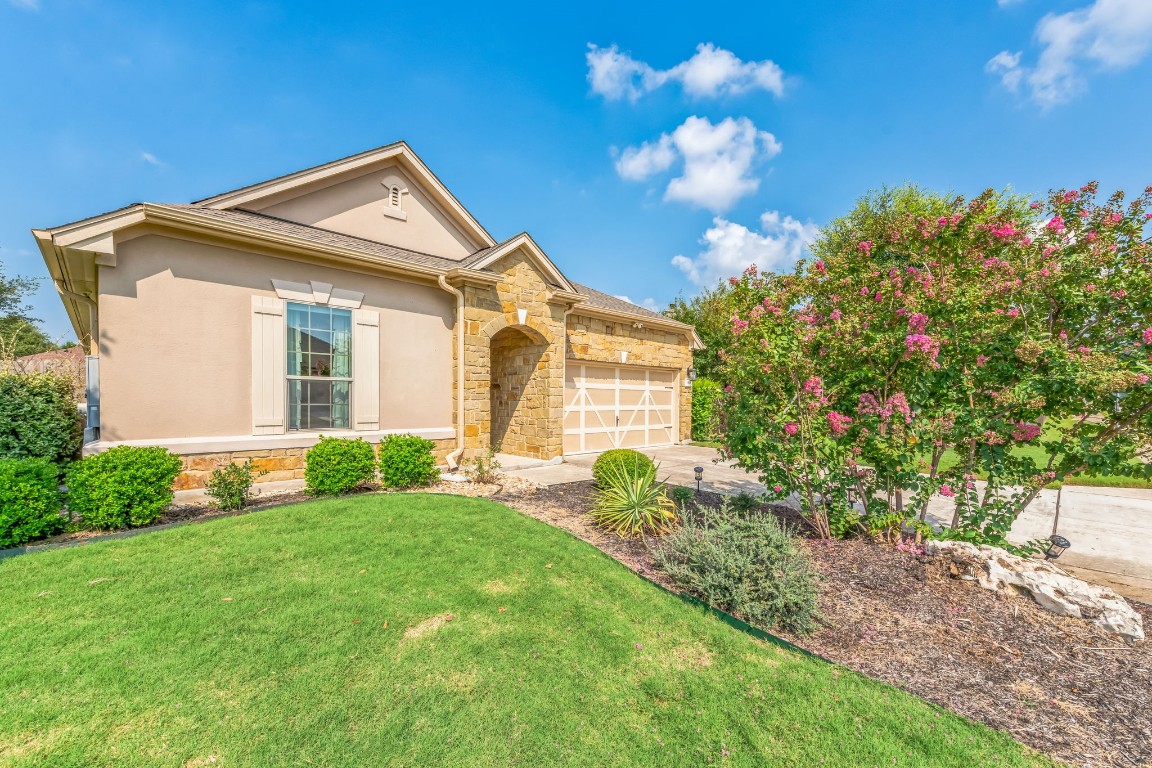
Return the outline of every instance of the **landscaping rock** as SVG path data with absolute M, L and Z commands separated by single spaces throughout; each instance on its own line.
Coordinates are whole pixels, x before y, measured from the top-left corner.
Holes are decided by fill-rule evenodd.
M 1130 640 L 1145 640 L 1141 616 L 1120 596 L 1110 589 L 1077 579 L 1048 561 L 1018 557 L 1000 548 L 954 541 L 929 541 L 926 548 L 929 554 L 950 556 L 953 562 L 950 571 L 958 578 L 977 581 L 981 587 L 994 591 L 1012 589 L 1029 595 L 1043 608 L 1058 615 L 1087 619 L 1103 629 Z

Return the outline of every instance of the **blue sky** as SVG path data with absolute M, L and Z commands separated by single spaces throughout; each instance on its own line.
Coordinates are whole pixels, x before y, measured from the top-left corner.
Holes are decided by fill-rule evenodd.
M 658 306 L 750 261 L 786 269 L 821 224 L 844 212 L 866 190 L 905 181 L 971 195 L 990 185 L 1037 193 L 1098 178 L 1104 188 L 1137 191 L 1152 182 L 1150 75 L 1152 71 L 1152 0 L 1002 0 L 770 3 L 732 5 L 587 3 L 568 9 L 559 4 L 405 3 L 125 3 L 61 0 L 0 0 L 0 256 L 8 273 L 45 275 L 28 229 L 64 223 L 140 200 L 185 202 L 404 138 L 499 240 L 526 229 L 572 279 Z M 44 285 L 33 306 L 52 336 L 67 337 L 69 326 L 51 287 Z

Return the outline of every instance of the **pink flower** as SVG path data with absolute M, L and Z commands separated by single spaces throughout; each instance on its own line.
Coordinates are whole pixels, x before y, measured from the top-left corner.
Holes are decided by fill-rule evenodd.
M 874 297 L 875 302 L 876 301 L 881 301 L 883 297 L 881 292 L 877 292 Z
M 1037 202 L 1034 202 L 1030 204 L 1030 208 L 1034 210 L 1041 208 L 1041 203 Z
M 871 294 L 870 290 L 867 286 L 863 286 L 860 291 L 860 295 L 866 296 Z
M 938 355 L 940 347 L 939 342 L 924 334 L 917 333 L 913 334 L 909 334 L 905 339 L 906 352 L 908 356 L 918 353 L 925 355 L 934 360 Z
M 821 260 L 817 260 L 814 264 L 814 268 L 819 274 L 824 275 L 826 274 L 826 268 L 824 262 Z
M 842 314 L 839 309 L 835 309 L 829 316 L 829 320 L 833 321 L 837 321 L 842 318 Z
M 784 432 L 789 436 L 793 436 L 797 434 L 799 430 L 799 425 L 794 422 L 787 422 L 783 427 Z
M 781 493 L 783 490 L 782 486 L 781 486 L 777 484 L 773 486 L 773 491 L 776 493 Z
M 1059 215 L 1055 216 L 1046 224 L 1046 228 L 1055 232 L 1061 232 L 1065 230 L 1065 222 Z
M 803 391 L 819 399 L 823 396 L 823 384 L 822 379 L 818 376 L 812 376 L 803 384 Z
M 873 248 L 873 241 L 865 241 L 860 241 L 857 246 L 858 250 L 863 253 L 869 257 Z
M 1111 213 L 1106 219 L 1107 222 L 1113 224 L 1118 224 L 1122 219 L 1122 215 L 1119 213 Z
M 1096 285 L 1091 283 L 1084 286 L 1084 290 L 1087 292 L 1094 292 L 1096 289 Z
M 1137 374 L 1136 378 L 1139 384 L 1144 385 L 1148 383 L 1149 378 L 1146 374 Z
M 846 433 L 853 420 L 849 417 L 834 411 L 830 411 L 827 415 L 827 419 L 829 423 L 830 431 L 834 437 L 839 437 Z
M 983 367 L 986 363 L 990 357 L 983 355 L 978 355 L 976 362 L 977 367 Z
M 922 334 L 925 330 L 929 320 L 928 316 L 924 314 L 916 312 L 908 316 L 908 321 L 909 329 L 914 333 L 918 333 Z
M 731 317 L 732 330 L 738 335 L 745 331 L 749 326 L 748 321 L 743 320 L 736 316 Z
M 1014 308 L 1007 310 L 1006 315 L 1012 318 L 1018 317 L 1020 313 L 1018 309 Z
M 1079 192 L 1076 190 L 1072 190 L 1064 194 L 1063 198 L 1065 202 L 1070 202 L 1076 200 L 1079 196 Z
M 730 385 L 728 385 L 724 387 L 723 391 L 726 393 L 730 393 L 734 391 L 734 388 Z
M 1148 327 L 1143 332 L 1143 342 L 1147 345 L 1152 344 L 1152 327 Z
M 743 274 L 751 276 L 757 276 L 757 268 L 755 264 L 751 264 L 744 270 Z
M 1028 442 L 1035 439 L 1040 435 L 1042 430 L 1039 425 L 1033 423 L 1017 422 L 1012 435 L 1015 440 L 1023 442 Z
M 740 282 L 739 278 L 734 277 L 730 277 L 729 280 L 730 285 L 735 286 L 739 286 Z
M 943 484 L 940 489 L 940 495 L 947 497 L 951 497 L 955 496 L 955 493 L 951 487 L 947 484 Z

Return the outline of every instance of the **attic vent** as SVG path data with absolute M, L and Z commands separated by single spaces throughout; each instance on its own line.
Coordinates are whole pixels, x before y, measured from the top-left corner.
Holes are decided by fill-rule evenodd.
M 385 181 L 381 183 L 386 187 L 386 197 L 384 203 L 383 213 L 387 216 L 401 220 L 407 220 L 407 214 L 403 209 L 403 195 L 407 193 L 407 189 L 396 184 Z

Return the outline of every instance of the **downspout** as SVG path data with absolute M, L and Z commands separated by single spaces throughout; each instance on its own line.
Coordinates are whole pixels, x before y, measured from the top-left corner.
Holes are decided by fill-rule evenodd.
M 456 432 L 457 448 L 446 456 L 449 467 L 454 470 L 460 467 L 460 459 L 465 449 L 464 420 L 465 409 L 464 405 L 465 385 L 464 361 L 465 355 L 464 296 L 462 291 L 450 285 L 443 274 L 437 277 L 439 286 L 456 297 L 457 318 L 456 316 L 457 335 L 456 375 L 457 381 L 456 406 Z

